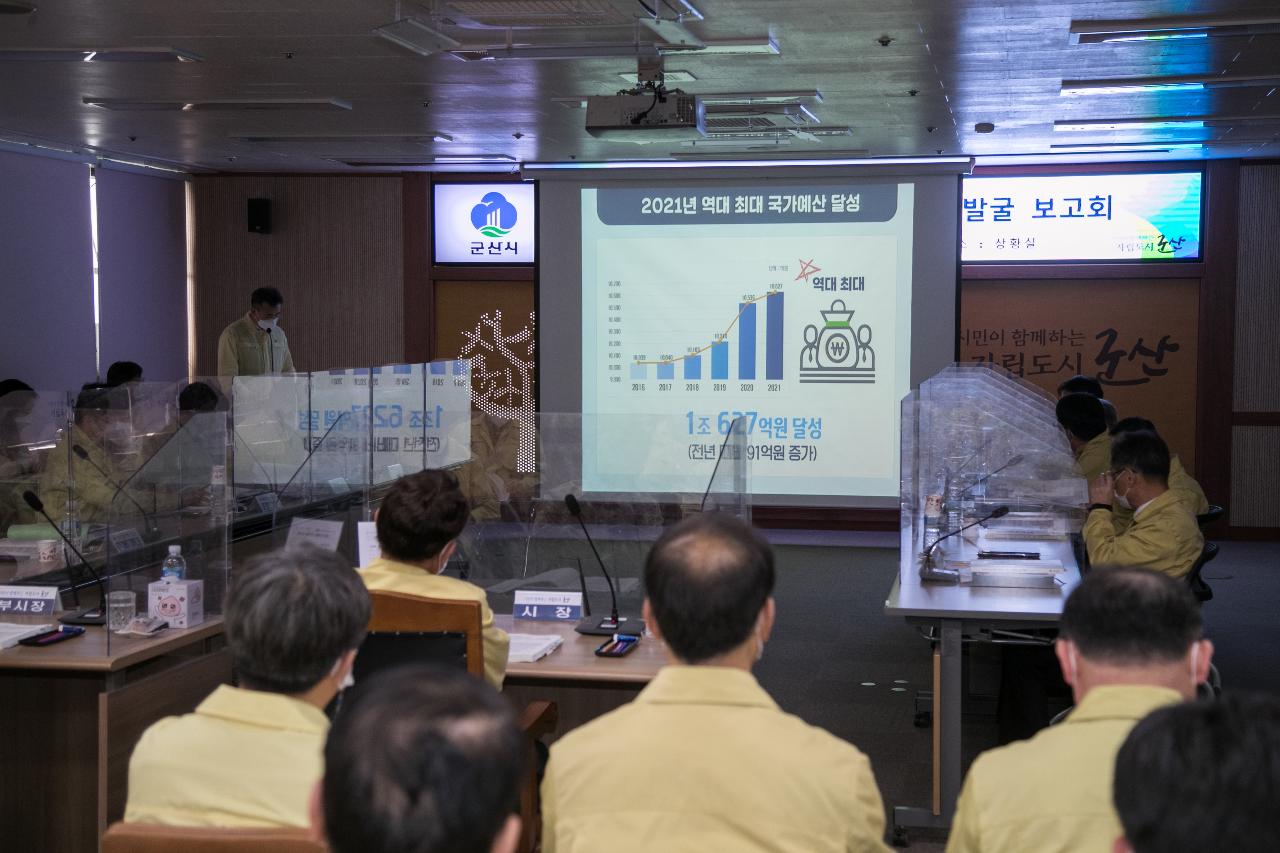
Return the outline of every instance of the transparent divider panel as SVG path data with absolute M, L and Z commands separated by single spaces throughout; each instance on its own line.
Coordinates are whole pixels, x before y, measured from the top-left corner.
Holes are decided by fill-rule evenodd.
M 904 527 L 911 525 L 911 541 L 923 548 L 923 537 L 917 533 L 930 494 L 941 498 L 944 510 L 939 526 L 942 533 L 1004 505 L 1011 509 L 1008 517 L 990 522 L 990 529 L 1029 536 L 1059 536 L 1078 530 L 1088 492 L 1082 478 L 1075 474 L 1073 457 L 1065 436 L 1055 420 L 1053 398 L 1001 370 L 982 365 L 953 365 L 926 381 L 902 403 L 903 466 L 901 503 Z
M 75 573 L 69 573 L 67 556 L 54 528 L 27 504 L 27 492 L 39 500 L 56 525 L 72 530 L 68 509 L 75 504 L 71 443 L 74 396 L 62 391 L 13 391 L 0 398 L 0 534 L 0 553 L 11 559 L 0 561 L 0 583 L 55 585 L 66 592 L 75 585 Z
M 519 432 L 491 432 L 498 441 L 487 463 L 480 455 L 472 459 L 464 487 L 478 492 L 472 499 L 478 511 L 462 537 L 461 551 L 472 580 L 489 589 L 491 606 L 509 613 L 515 589 L 587 590 L 594 613 L 609 612 L 609 588 L 600 570 L 601 560 L 618 586 L 619 607 L 637 614 L 643 597 L 642 569 L 650 547 L 666 528 L 691 514 L 703 511 L 703 497 L 713 495 L 705 509 L 749 515 L 747 467 L 744 430 L 726 425 L 727 434 L 716 443 L 709 458 L 691 460 L 688 434 L 661 418 L 543 413 L 537 416 L 536 450 L 537 470 L 532 476 L 515 473 L 511 467 L 519 441 Z M 610 447 L 610 435 L 631 435 L 626 447 Z M 578 501 L 580 520 L 565 503 L 570 494 Z M 599 559 L 582 532 L 587 525 Z
M 238 511 L 245 515 L 270 514 L 274 506 L 274 497 L 299 469 L 307 454 L 312 433 L 324 433 L 319 418 L 313 418 L 310 402 L 310 377 L 302 374 L 283 376 L 237 376 L 231 382 L 232 440 L 231 444 L 233 492 Z
M 166 418 L 151 420 L 134 451 L 132 466 L 118 464 L 110 473 L 119 473 L 104 523 L 90 525 L 88 545 L 103 555 L 101 570 L 109 596 L 107 607 L 109 621 L 114 609 L 116 624 L 108 624 L 109 648 L 119 640 L 111 629 L 124 620 L 124 601 L 138 615 L 154 615 L 169 622 L 171 630 L 194 626 L 221 615 L 229 569 L 228 528 L 230 497 L 227 476 L 228 414 L 207 401 L 185 409 L 177 405 L 184 387 L 150 388 L 145 403 L 167 412 Z M 193 582 L 158 589 L 151 586 L 162 580 L 163 564 L 172 546 L 176 546 L 184 566 L 169 579 Z

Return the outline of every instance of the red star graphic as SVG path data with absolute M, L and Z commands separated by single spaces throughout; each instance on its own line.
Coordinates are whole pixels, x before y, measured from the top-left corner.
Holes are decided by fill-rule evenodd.
M 812 259 L 806 260 L 800 259 L 801 269 L 799 273 L 793 281 L 798 281 L 802 279 L 808 282 L 810 276 L 815 273 L 822 270 L 814 264 Z

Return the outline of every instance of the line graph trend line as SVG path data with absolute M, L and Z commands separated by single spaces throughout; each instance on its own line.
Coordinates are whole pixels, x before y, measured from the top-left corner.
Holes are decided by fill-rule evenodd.
M 747 306 L 765 300 L 770 296 L 780 294 L 782 291 L 771 291 L 763 295 L 743 302 L 738 313 L 723 333 L 719 336 L 720 340 L 715 341 L 695 351 L 689 352 L 684 355 L 668 359 L 646 360 L 633 360 L 633 364 L 656 364 L 660 365 L 673 364 L 691 357 L 698 356 L 707 351 L 717 344 L 723 342 L 741 318 Z

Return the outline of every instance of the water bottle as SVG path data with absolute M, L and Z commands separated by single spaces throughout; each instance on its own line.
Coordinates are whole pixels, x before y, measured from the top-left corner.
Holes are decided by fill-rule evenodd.
M 208 489 L 208 505 L 210 509 L 211 526 L 216 527 L 226 526 L 226 467 L 219 465 L 212 466 L 210 485 Z
M 181 556 L 181 545 L 169 545 L 168 554 L 162 564 L 161 579 L 166 580 L 181 580 L 185 578 L 187 568 L 185 559 Z

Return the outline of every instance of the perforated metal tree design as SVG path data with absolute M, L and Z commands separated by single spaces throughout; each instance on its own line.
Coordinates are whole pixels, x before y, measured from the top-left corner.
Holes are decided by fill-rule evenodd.
M 536 468 L 536 419 L 533 384 L 535 366 L 534 313 L 530 312 L 525 326 L 513 334 L 505 334 L 502 327 L 502 311 L 496 310 L 480 318 L 473 330 L 462 332 L 466 340 L 459 357 L 470 360 L 473 403 L 486 415 L 503 420 L 516 420 L 519 424 L 519 446 L 516 463 L 517 471 L 530 474 Z

